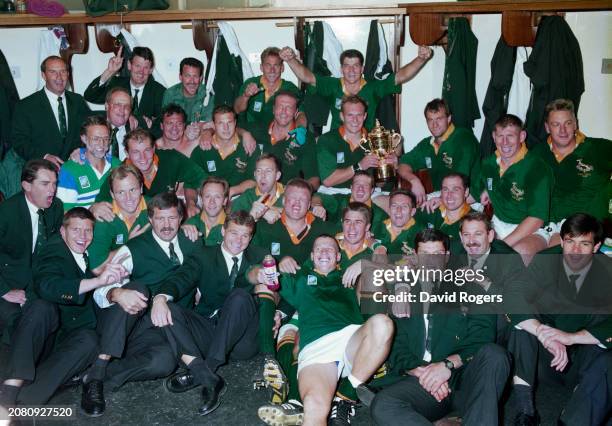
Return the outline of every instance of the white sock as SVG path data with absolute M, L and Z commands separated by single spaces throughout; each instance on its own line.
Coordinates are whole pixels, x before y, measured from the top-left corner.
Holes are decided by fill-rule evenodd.
M 363 382 L 351 374 L 348 377 L 348 379 L 353 387 L 356 388 L 363 383 Z

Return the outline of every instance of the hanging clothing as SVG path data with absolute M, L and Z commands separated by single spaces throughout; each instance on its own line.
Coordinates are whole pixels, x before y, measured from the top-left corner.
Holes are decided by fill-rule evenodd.
M 376 19 L 371 21 L 364 67 L 364 75 L 366 80 L 384 80 L 389 74 L 393 72 L 393 68 L 388 56 L 388 48 L 382 26 Z M 395 103 L 395 97 L 392 95 L 387 95 L 379 101 L 376 111 L 376 117 L 385 128 L 397 130 L 399 128 L 396 116 Z
M 476 69 L 476 59 L 478 40 L 472 31 L 466 18 L 451 18 L 448 27 L 448 49 L 446 57 L 442 95 L 449 106 L 453 116 L 453 121 L 457 127 L 473 128 L 474 120 L 480 118 L 479 106 L 475 91 Z
M 531 52 L 531 47 L 521 47 L 516 49 L 516 59 L 512 81 L 512 85 L 508 94 L 507 107 L 507 113 L 513 114 L 525 121 L 526 116 L 529 105 L 529 100 L 531 96 L 531 83 L 529 79 L 525 74 L 523 67 L 524 64 L 528 59 Z
M 204 99 L 204 106 L 208 106 L 212 96 L 214 96 L 214 105 L 220 105 L 224 104 L 232 106 L 235 100 L 239 95 L 241 87 L 245 79 L 253 77 L 253 72 L 248 58 L 240 48 L 237 37 L 231 25 L 224 21 L 218 21 L 219 33 L 216 40 L 212 59 L 206 75 L 206 95 Z M 217 75 L 221 77 L 217 80 Z
M 491 77 L 482 107 L 485 120 L 480 140 L 480 152 L 481 158 L 486 158 L 495 151 L 495 147 L 492 135 L 495 122 L 507 112 L 509 93 L 511 89 L 516 59 L 516 48 L 508 46 L 502 37 L 500 37 L 493 55 L 491 62 Z
M 537 30 L 535 43 L 532 53 L 528 60 L 524 65 L 525 74 L 531 79 L 533 89 L 525 123 L 528 136 L 527 144 L 529 148 L 537 143 L 545 143 L 547 135 L 544 126 L 544 111 L 547 104 L 556 99 L 565 98 L 573 101 L 577 116 L 581 96 L 585 89 L 582 58 L 579 43 L 564 18 L 559 16 L 543 16 Z
M 329 59 L 329 53 L 333 48 L 329 45 L 336 45 L 335 49 L 342 51 L 342 47 L 337 45 L 338 42 L 336 37 L 330 38 L 333 33 L 330 28 L 326 29 L 321 21 L 315 21 L 311 29 L 310 25 L 306 23 L 304 28 L 305 46 L 304 65 L 316 75 L 338 77 L 342 76 L 339 67 L 339 54 L 334 58 Z M 302 107 L 307 116 L 309 125 L 316 135 L 320 135 L 322 126 L 326 125 L 330 110 L 330 106 L 324 98 L 314 93 L 312 87 L 308 86 L 305 91 Z M 335 62 L 338 66 L 331 64 Z

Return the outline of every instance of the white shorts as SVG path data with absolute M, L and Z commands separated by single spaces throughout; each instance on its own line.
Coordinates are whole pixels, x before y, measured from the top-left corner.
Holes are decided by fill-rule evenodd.
M 503 240 L 515 230 L 518 226 L 518 224 L 514 224 L 508 223 L 502 221 L 495 215 L 493 215 L 492 222 L 492 226 L 495 231 L 497 238 Z M 541 237 L 548 243 L 550 237 L 548 232 L 544 228 L 540 228 L 532 235 L 537 235 Z
M 338 331 L 328 334 L 310 343 L 299 352 L 298 361 L 298 378 L 300 370 L 310 365 L 317 364 L 324 364 L 334 362 L 337 364 L 337 373 L 338 379 L 341 377 L 346 377 L 351 374 L 352 366 L 346 355 L 346 349 L 350 339 L 353 335 L 362 325 L 356 324 L 351 324 Z
M 544 229 L 548 232 L 549 236 L 549 239 L 552 235 L 556 234 L 560 234 L 561 228 L 566 219 L 562 219 L 562 220 L 556 223 L 554 222 L 550 222 Z

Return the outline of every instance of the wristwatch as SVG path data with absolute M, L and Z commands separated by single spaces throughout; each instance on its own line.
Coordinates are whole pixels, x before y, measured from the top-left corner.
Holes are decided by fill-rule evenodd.
M 357 163 L 352 166 L 353 173 L 354 171 L 355 173 L 360 170 L 361 170 L 361 168 L 359 164 L 360 163 Z
M 455 368 L 454 363 L 450 360 L 447 358 L 448 359 L 444 359 L 443 362 L 446 368 L 447 368 L 452 372 Z

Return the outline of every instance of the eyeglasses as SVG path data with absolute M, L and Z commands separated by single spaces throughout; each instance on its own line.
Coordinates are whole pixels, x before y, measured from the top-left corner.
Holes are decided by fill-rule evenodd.
M 95 136 L 89 138 L 89 141 L 95 143 L 109 143 L 111 139 L 109 138 L 111 137 L 99 137 Z

